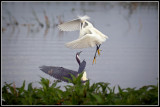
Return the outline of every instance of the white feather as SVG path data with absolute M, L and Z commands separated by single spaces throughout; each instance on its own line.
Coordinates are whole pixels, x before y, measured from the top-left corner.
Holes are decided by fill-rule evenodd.
M 86 15 L 84 16 L 78 16 L 78 18 L 82 21 L 84 21 L 88 19 L 89 21 L 90 17 Z
M 98 45 L 105 41 L 107 39 L 98 37 L 96 35 L 92 34 L 86 34 L 86 35 L 82 37 L 68 43 L 66 43 L 66 46 L 69 48 L 75 49 L 79 49 L 84 48 L 93 47 L 97 44 Z
M 58 28 L 63 31 L 71 31 L 80 30 L 80 23 L 81 23 L 86 20 L 90 18 L 86 15 L 82 17 L 80 16 L 78 16 L 78 19 L 77 19 L 63 23 L 63 24 L 58 25 Z
M 58 28 L 63 31 L 72 31 L 79 30 L 80 29 L 80 25 L 81 21 L 78 19 L 74 20 L 71 21 L 67 22 L 66 22 L 62 24 L 58 25 Z
M 83 75 L 81 79 L 83 81 L 89 80 L 87 78 L 87 73 L 84 71 Z
M 68 43 L 66 43 L 66 45 L 68 48 L 77 49 L 84 48 L 93 47 L 97 45 L 99 45 L 106 41 L 106 39 L 109 37 L 105 35 L 98 30 L 94 27 L 93 26 L 90 22 L 87 21 L 87 19 L 91 19 L 86 15 L 84 16 L 78 16 L 78 19 L 73 20 L 62 24 L 57 27 L 63 31 L 69 31 L 80 30 L 80 34 L 79 38 Z
M 81 80 L 84 81 L 88 80 L 86 71 L 83 71 L 83 76 L 82 74 Z M 78 75 L 79 77 L 79 74 Z

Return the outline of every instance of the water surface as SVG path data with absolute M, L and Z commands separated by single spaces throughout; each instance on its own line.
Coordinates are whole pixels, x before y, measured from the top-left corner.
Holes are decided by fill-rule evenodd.
M 159 39 L 158 32 L 158 3 L 154 2 L 145 3 L 137 2 L 132 3 L 124 2 L 2 2 L 2 37 L 1 35 L 2 42 L 1 46 L 2 48 L 2 58 L 1 63 L 2 84 L 5 82 L 15 82 L 17 86 L 21 86 L 24 79 L 27 83 L 32 82 L 34 86 L 39 86 L 37 82 L 42 77 L 50 79 L 51 81 L 55 79 L 39 70 L 39 66 L 43 65 L 60 66 L 74 70 L 78 70 L 78 65 L 75 59 L 75 53 L 82 49 L 81 60 L 85 59 L 87 63 L 86 67 L 87 75 L 91 82 L 91 83 L 98 82 L 109 82 L 112 86 L 119 85 L 123 88 L 132 87 L 136 87 L 138 88 L 145 85 L 157 84 L 158 72 L 158 43 Z M 57 24 L 77 18 L 77 15 L 87 15 L 91 17 L 90 21 L 96 28 L 109 37 L 107 41 L 101 45 L 101 55 L 97 57 L 96 64 L 92 65 L 92 62 L 96 48 L 76 49 L 74 50 L 66 48 L 64 44 L 73 40 L 77 39 L 79 35 L 79 31 L 71 32 L 60 32 L 57 27 Z M 60 85 L 66 85 L 63 81 Z

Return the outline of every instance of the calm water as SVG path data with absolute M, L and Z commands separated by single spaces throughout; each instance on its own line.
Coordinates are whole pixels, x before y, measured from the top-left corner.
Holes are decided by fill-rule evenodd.
M 37 82 L 42 77 L 52 80 L 55 79 L 40 71 L 39 66 L 45 65 L 60 66 L 74 70 L 78 70 L 78 65 L 75 59 L 76 52 L 82 50 L 81 59 L 85 59 L 87 63 L 86 69 L 88 78 L 91 80 L 91 83 L 98 82 L 107 82 L 111 83 L 111 86 L 119 85 L 124 88 L 131 87 L 136 87 L 138 88 L 144 85 L 157 84 L 158 72 L 158 44 L 159 40 L 158 31 L 158 3 L 143 3 L 109 2 L 99 3 L 85 2 L 81 3 L 77 2 L 48 2 L 44 3 L 36 2 L 20 2 L 22 3 L 14 2 L 13 3 L 7 2 L 3 2 L 2 5 L 2 43 L 1 45 L 2 49 L 2 67 L 1 71 L 2 77 L 2 84 L 6 82 L 10 83 L 15 82 L 17 86 L 21 86 L 24 79 L 28 83 L 33 82 L 33 85 L 38 86 Z M 80 32 L 60 32 L 56 26 L 59 23 L 71 20 L 77 17 L 77 15 L 87 15 L 91 17 L 90 22 L 98 29 L 110 38 L 101 46 L 101 56 L 97 56 L 96 64 L 92 65 L 94 54 L 96 48 L 76 49 L 74 50 L 66 48 L 64 44 L 78 38 Z M 60 85 L 66 85 L 63 81 Z M 43 28 L 39 25 L 43 23 Z

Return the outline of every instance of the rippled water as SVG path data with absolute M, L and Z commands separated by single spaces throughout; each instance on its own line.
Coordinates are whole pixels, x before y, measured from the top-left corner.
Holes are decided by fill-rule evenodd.
M 159 40 L 158 33 L 158 3 L 143 3 L 111 2 L 92 2 L 42 2 L 2 2 L 2 9 L 2 46 L 2 67 L 1 71 L 2 77 L 2 84 L 5 82 L 15 82 L 17 86 L 21 86 L 24 79 L 27 83 L 32 82 L 37 86 L 38 82 L 42 76 L 51 80 L 55 79 L 40 71 L 39 66 L 44 65 L 62 66 L 69 69 L 76 70 L 78 69 L 78 65 L 75 59 L 75 53 L 82 49 L 81 60 L 85 59 L 87 63 L 86 69 L 88 78 L 91 80 L 91 83 L 98 82 L 109 82 L 112 86 L 119 85 L 124 88 L 129 87 L 140 87 L 144 85 L 157 84 L 158 72 L 158 44 Z M 101 56 L 97 56 L 96 64 L 92 65 L 94 54 L 96 48 L 76 49 L 74 50 L 66 48 L 64 44 L 79 37 L 79 32 L 60 32 L 56 26 L 60 23 L 71 20 L 77 17 L 77 15 L 87 15 L 91 17 L 90 22 L 98 29 L 110 38 L 101 46 Z M 62 81 L 61 85 L 67 84 Z

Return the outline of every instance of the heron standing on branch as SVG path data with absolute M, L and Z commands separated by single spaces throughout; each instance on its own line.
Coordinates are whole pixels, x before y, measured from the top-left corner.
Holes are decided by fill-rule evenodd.
M 79 38 L 68 43 L 66 43 L 66 46 L 69 48 L 76 49 L 92 47 L 96 46 L 96 51 L 94 56 L 93 63 L 94 65 L 94 61 L 96 64 L 96 54 L 97 52 L 99 56 L 100 54 L 100 49 L 99 49 L 102 43 L 105 42 L 108 37 L 108 36 L 105 35 L 95 28 L 91 23 L 86 20 L 90 18 L 88 16 L 84 16 L 82 17 L 78 17 L 80 18 L 67 22 L 66 22 L 62 24 L 58 25 L 58 28 L 63 31 L 71 31 L 80 30 L 80 34 Z
M 68 80 L 63 77 L 66 77 L 72 79 L 71 74 L 75 76 L 76 77 L 78 77 L 79 74 L 83 72 L 83 75 L 81 79 L 82 83 L 85 83 L 88 79 L 87 80 L 87 75 L 84 69 L 85 69 L 86 65 L 86 61 L 84 59 L 81 63 L 80 58 L 79 56 L 82 51 L 81 51 L 77 53 L 76 54 L 76 58 L 77 62 L 79 65 L 79 67 L 78 72 L 73 70 L 67 69 L 62 67 L 48 66 L 41 66 L 40 69 L 47 74 L 50 74 L 48 75 L 52 76 L 57 79 L 61 80 L 65 82 L 69 82 Z

